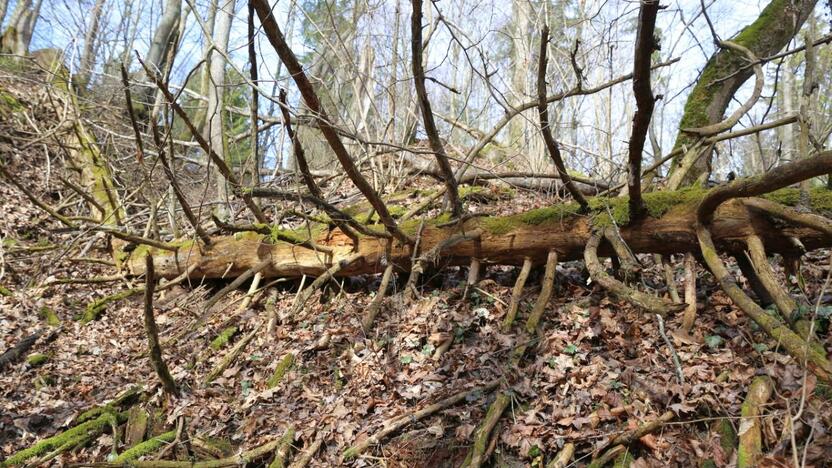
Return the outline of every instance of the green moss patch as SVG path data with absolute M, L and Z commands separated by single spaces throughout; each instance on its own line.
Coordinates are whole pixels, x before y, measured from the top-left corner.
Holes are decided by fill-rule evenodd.
M 213 350 L 217 351 L 224 347 L 235 334 L 238 330 L 236 326 L 231 326 L 222 330 L 216 338 L 211 342 L 210 346 Z
M 155 452 L 167 444 L 172 442 L 175 438 L 176 434 L 176 430 L 172 430 L 138 444 L 132 447 L 124 452 L 113 461 L 116 463 L 122 463 L 135 460 L 142 456 L 150 454 Z
M 96 300 L 89 304 L 81 318 L 81 322 L 85 324 L 95 320 L 105 311 L 107 306 L 112 303 L 117 302 L 130 297 L 143 291 L 143 287 L 123 290 L 113 295 L 103 297 Z
M 272 376 L 268 379 L 267 384 L 268 388 L 273 388 L 277 386 L 294 363 L 294 355 L 290 352 L 285 355 L 278 364 Z
M 0 88 L 0 115 L 4 116 L 8 116 L 14 113 L 22 111 L 24 107 L 17 99 L 15 96 Z
M 68 449 L 98 436 L 109 426 L 114 422 L 117 424 L 125 421 L 128 413 L 113 413 L 109 412 L 96 418 L 78 425 L 58 435 L 45 439 L 26 449 L 19 451 L 0 463 L 0 467 L 19 466 L 32 459 L 60 449 Z
M 48 356 L 44 354 L 34 353 L 27 357 L 26 361 L 30 366 L 35 367 L 44 364 L 49 360 Z
M 51 308 L 44 306 L 39 310 L 39 315 L 49 326 L 54 327 L 60 326 L 61 322 L 60 318 L 57 315 Z

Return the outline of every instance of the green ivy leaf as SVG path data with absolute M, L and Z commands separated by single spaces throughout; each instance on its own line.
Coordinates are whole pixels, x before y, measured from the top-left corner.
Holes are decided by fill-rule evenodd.
M 400 357 L 400 362 L 405 365 L 407 365 L 413 362 L 413 357 L 409 355 L 405 355 Z
M 760 343 L 756 343 L 752 345 L 753 349 L 760 353 L 762 353 L 768 350 L 769 348 L 766 344 Z
M 573 344 L 570 344 L 563 349 L 563 353 L 567 354 L 572 355 L 576 354 L 578 350 L 577 346 Z
M 724 340 L 721 336 L 717 335 L 710 335 L 705 337 L 705 343 L 709 348 L 713 349 L 717 349 L 723 344 Z

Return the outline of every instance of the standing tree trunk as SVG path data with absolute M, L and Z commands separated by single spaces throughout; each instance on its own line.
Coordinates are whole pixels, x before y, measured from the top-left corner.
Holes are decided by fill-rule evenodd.
M 169 52 L 175 41 L 176 33 L 181 14 L 182 0 L 167 0 L 165 6 L 163 14 L 156 28 L 145 62 L 152 69 L 164 74 L 165 65 Z M 142 92 L 140 101 L 148 110 L 147 115 L 149 115 L 149 109 L 153 104 L 156 91 L 153 87 L 148 87 Z
M 42 0 L 38 0 L 33 6 L 32 0 L 19 0 L 10 18 L 7 28 L 0 38 L 0 53 L 10 53 L 16 55 L 23 56 L 27 55 L 33 33 L 39 14 L 42 3 Z
M 97 0 L 90 13 L 90 23 L 85 35 L 84 46 L 81 57 L 79 67 L 79 73 L 76 75 L 75 86 L 76 91 L 80 93 L 86 90 L 95 64 L 95 58 L 97 47 L 97 39 L 100 21 L 104 5 L 106 0 Z
M 235 5 L 235 0 L 223 0 L 218 6 L 217 14 L 213 34 L 213 41 L 215 49 L 210 55 L 209 70 L 210 82 L 208 88 L 208 105 L 206 119 L 206 127 L 203 131 L 214 152 L 221 158 L 227 162 L 226 146 L 223 129 L 223 112 L 225 73 L 225 61 L 223 54 L 227 53 Z M 227 184 L 223 177 L 217 177 L 217 194 L 220 204 L 218 205 L 217 216 L 222 220 L 226 214 L 226 205 L 229 195 Z
M 721 121 L 725 112 L 735 93 L 754 73 L 745 56 L 731 49 L 720 48 L 710 58 L 687 99 L 674 149 L 691 148 L 697 140 L 696 135 L 685 132 L 685 129 L 704 127 Z M 761 59 L 781 51 L 800 29 L 814 7 L 816 0 L 772 0 L 753 23 L 747 26 L 730 41 L 748 49 Z M 711 154 L 702 154 L 681 181 L 686 186 L 709 171 Z M 685 152 L 674 159 L 671 172 L 678 170 Z
M 213 36 L 214 27 L 218 5 L 216 0 L 212 0 L 209 5 L 207 17 L 204 22 L 205 27 L 202 51 L 202 56 L 204 63 L 201 67 L 200 75 L 199 90 L 200 96 L 207 96 L 209 91 L 210 79 L 210 74 L 209 67 L 212 50 L 210 38 Z M 193 118 L 193 122 L 196 128 L 201 129 L 204 127 L 207 112 L 205 107 L 200 103 Z
M 2 25 L 4 21 L 7 10 L 8 4 L 8 0 L 0 0 L 0 25 Z

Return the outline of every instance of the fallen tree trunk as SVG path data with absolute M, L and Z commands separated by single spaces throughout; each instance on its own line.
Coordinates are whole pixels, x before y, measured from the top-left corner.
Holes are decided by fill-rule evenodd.
M 622 237 L 633 252 L 668 254 L 700 251 L 694 227 L 697 207 L 705 192 L 682 191 L 644 195 L 650 215 L 639 222 L 626 224 L 627 198 L 591 199 L 595 215 L 577 215 L 578 204 L 563 204 L 503 217 L 479 217 L 470 219 L 461 225 L 443 226 L 441 220 L 427 221 L 421 236 L 420 251 L 427 252 L 451 237 L 477 230 L 483 231 L 478 243 L 461 242 L 442 250 L 442 265 L 468 265 L 473 255 L 490 264 L 522 264 L 525 257 L 530 257 L 536 265 L 544 263 L 549 250 L 554 249 L 563 261 L 581 259 L 593 227 L 614 221 L 619 225 Z M 352 257 L 359 258 L 337 272 L 338 277 L 382 272 L 388 262 L 394 262 L 400 270 L 408 270 L 413 256 L 410 247 L 396 241 L 388 248 L 388 239 L 362 237 L 356 253 L 349 238 L 336 229 L 328 231 L 324 225 L 307 231 L 298 231 L 291 235 L 309 237 L 317 244 L 332 249 L 329 254 L 284 241 L 271 242 L 270 236 L 253 233 L 241 233 L 231 236 L 213 238 L 211 246 L 202 251 L 192 242 L 180 242 L 175 252 L 142 245 L 132 251 L 126 263 L 132 275 L 144 274 L 144 258 L 148 252 L 153 254 L 157 275 L 172 278 L 193 267 L 192 278 L 227 278 L 236 276 L 269 258 L 272 262 L 262 270 L 263 277 L 298 277 L 303 275 L 320 276 L 336 263 Z M 766 214 L 747 209 L 741 201 L 734 200 L 718 206 L 711 228 L 712 238 L 721 252 L 734 253 L 743 251 L 745 238 L 752 233 L 760 236 L 768 253 L 799 254 L 790 238 L 798 238 L 808 250 L 832 245 L 832 236 L 808 227 L 778 227 Z M 776 200 L 790 200 L 797 190 L 785 189 L 769 196 Z M 831 194 L 822 190 L 814 197 L 817 205 L 823 207 Z M 404 231 L 415 234 L 419 221 L 400 223 Z M 602 242 L 599 251 L 600 256 L 611 254 L 610 246 Z

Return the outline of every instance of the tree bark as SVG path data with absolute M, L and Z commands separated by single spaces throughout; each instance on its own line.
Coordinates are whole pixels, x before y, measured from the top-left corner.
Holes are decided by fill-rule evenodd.
M 555 249 L 562 261 L 581 259 L 591 232 L 591 218 L 583 216 L 553 214 L 549 219 L 533 220 L 541 212 L 537 211 L 502 217 L 482 217 L 470 219 L 460 226 L 438 227 L 436 222 L 428 222 L 421 235 L 421 252 L 426 252 L 454 236 L 481 229 L 480 252 L 473 241 L 457 243 L 442 251 L 442 261 L 452 265 L 467 265 L 475 254 L 489 264 L 522 264 L 525 257 L 530 257 L 536 265 L 543 263 L 549 250 Z M 188 243 L 180 245 L 177 253 L 152 249 L 158 276 L 173 278 L 193 265 L 198 265 L 191 276 L 214 278 L 237 276 L 269 257 L 272 263 L 263 270 L 263 277 L 297 277 L 303 275 L 320 276 L 335 263 L 345 260 L 354 254 L 352 242 L 337 229 L 329 232 L 313 229 L 315 242 L 332 250 L 332 256 L 323 256 L 314 250 L 285 242 L 271 243 L 265 235 L 250 233 L 213 239 L 211 247 L 200 253 L 198 247 Z M 793 253 L 796 249 L 788 237 L 797 237 L 809 250 L 832 245 L 832 237 L 813 229 L 802 227 L 777 228 L 766 216 L 746 209 L 740 201 L 733 200 L 719 205 L 711 226 L 714 240 L 720 248 L 730 253 L 740 253 L 744 247 L 744 238 L 757 232 L 770 253 Z M 650 217 L 621 228 L 621 235 L 633 252 L 668 254 L 699 251 L 694 224 L 696 220 L 696 204 L 683 204 L 674 207 L 658 219 Z M 384 257 L 406 270 L 410 267 L 412 253 L 410 247 L 397 244 L 387 251 L 387 239 L 363 237 L 357 252 L 362 257 L 337 272 L 339 276 L 379 273 L 385 269 Z M 143 256 L 149 251 L 143 246 L 131 253 L 128 263 L 132 274 L 142 274 L 144 270 Z M 604 242 L 599 249 L 599 255 L 610 255 L 611 250 Z

